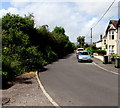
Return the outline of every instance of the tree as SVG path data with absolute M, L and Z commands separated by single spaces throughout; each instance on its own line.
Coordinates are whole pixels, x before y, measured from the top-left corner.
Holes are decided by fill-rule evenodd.
M 35 71 L 40 69 L 44 67 L 43 66 L 56 60 L 72 52 L 73 50 L 74 52 L 74 44 L 70 42 L 68 36 L 65 35 L 65 31 L 64 28 L 60 27 L 55 27 L 53 31 L 51 32 L 49 31 L 48 26 L 49 25 L 44 25 L 38 28 L 36 28 L 34 27 L 34 23 L 33 16 L 30 14 L 29 16 L 21 17 L 21 16 L 8 13 L 1 19 L 0 20 L 0 24 L 2 20 L 2 72 L 3 78 L 10 79 L 13 77 L 13 78 L 23 72 L 28 71 Z
M 9 80 L 17 75 L 21 74 L 22 72 L 29 71 L 39 70 L 41 68 L 46 64 L 45 60 L 43 60 L 42 55 L 43 54 L 39 51 L 38 50 L 36 45 L 35 47 L 32 43 L 31 45 L 30 36 L 28 32 L 33 31 L 34 31 L 34 26 L 33 21 L 26 16 L 25 18 L 21 17 L 17 15 L 12 15 L 8 14 L 2 18 L 2 22 L 3 26 L 2 31 L 2 71 L 3 79 L 9 79 Z
M 87 48 L 91 46 L 87 43 L 85 43 L 84 46 L 84 48 Z
M 52 32 L 52 36 L 54 37 L 56 44 L 56 46 L 54 46 L 54 51 L 57 52 L 59 57 L 63 57 L 65 55 L 70 53 L 74 51 L 74 46 L 69 40 L 69 38 L 66 34 L 65 36 L 65 32 L 64 28 L 60 27 L 55 27 L 53 31 Z
M 84 36 L 80 36 L 78 37 L 77 38 L 77 42 L 78 42 L 80 47 L 84 47 L 85 41 L 85 37 Z
M 65 35 L 65 31 L 64 28 L 60 27 L 58 27 L 56 26 L 53 31 L 54 32 L 58 34 L 60 34 Z

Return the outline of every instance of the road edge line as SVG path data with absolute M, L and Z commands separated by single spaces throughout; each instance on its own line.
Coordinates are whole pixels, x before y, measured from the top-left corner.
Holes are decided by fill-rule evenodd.
M 52 98 L 47 92 L 44 87 L 40 80 L 40 76 L 39 78 L 38 73 L 40 75 L 38 71 L 36 71 L 36 77 L 40 87 L 43 93 L 47 98 L 53 105 L 54 106 L 57 108 L 61 108 Z
M 93 64 L 102 69 L 106 71 L 116 75 L 120 75 L 120 74 L 113 71 L 108 70 L 100 66 L 94 62 L 93 63 Z

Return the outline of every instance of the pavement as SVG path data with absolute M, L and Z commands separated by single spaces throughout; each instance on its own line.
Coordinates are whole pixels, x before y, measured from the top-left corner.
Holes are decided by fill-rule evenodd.
M 103 62 L 103 56 L 98 56 L 94 55 L 94 58 L 96 58 Z
M 95 63 L 101 67 L 108 70 L 109 71 L 116 72 L 116 73 L 120 72 L 120 68 L 115 68 L 115 64 L 114 63 L 108 64 L 103 64 L 103 56 L 94 56 L 93 60 L 94 62 Z
M 31 73 L 26 73 L 21 75 L 17 77 L 16 78 L 14 85 L 7 89 L 1 90 L 2 94 L 2 104 L 3 108 L 7 106 L 53 106 L 45 96 L 42 91 L 38 84 L 38 81 L 37 83 L 35 72 L 29 72 Z
M 35 72 L 31 72 L 29 73 L 25 73 L 17 77 L 16 78 L 15 83 L 14 81 L 14 85 L 7 89 L 1 90 L 0 91 L 1 93 L 2 91 L 2 104 L 3 108 L 5 106 L 53 106 L 47 98 L 43 93 L 37 81 Z M 99 60 L 99 58 L 94 57 L 93 59 L 96 64 L 106 69 L 111 71 L 118 72 L 119 69 L 115 68 L 114 65 L 115 64 L 103 64 L 101 60 Z M 75 60 L 74 62 L 76 62 Z

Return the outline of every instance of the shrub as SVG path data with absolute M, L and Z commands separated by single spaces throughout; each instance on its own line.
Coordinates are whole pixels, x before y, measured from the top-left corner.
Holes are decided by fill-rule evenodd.
M 2 58 L 2 62 L 3 60 L 2 65 L 2 72 L 3 78 L 8 79 L 6 80 L 10 80 L 17 75 L 19 75 L 20 74 L 22 70 L 21 66 L 21 62 L 16 60 L 12 57 L 6 56 L 3 55 Z
M 95 53 L 99 50 L 92 50 L 92 53 Z
M 57 27 L 52 31 L 54 32 L 49 32 L 47 27 L 49 27 L 47 25 L 43 26 L 40 28 L 36 28 L 34 27 L 34 23 L 33 16 L 30 14 L 29 16 L 21 17 L 18 15 L 10 14 L 6 14 L 1 20 L 0 18 L 0 23 L 2 20 L 2 26 L 3 24 L 2 31 L 2 68 L 3 66 L 2 72 L 1 72 L 4 78 L 9 79 L 10 79 L 20 74 L 25 71 L 31 71 L 38 70 L 48 63 L 50 63 L 54 61 L 58 58 L 62 57 L 67 54 L 72 53 L 70 52 L 74 51 L 74 44 L 70 42 L 68 36 L 65 35 L 65 31 L 64 28 L 58 27 Z
M 104 50 L 97 50 L 97 53 L 101 55 L 106 55 L 106 51 Z
M 56 61 L 58 57 L 57 54 L 53 51 L 51 50 L 47 52 L 47 61 L 50 63 L 55 61 L 55 59 Z
M 22 67 L 24 68 L 24 71 L 33 71 L 38 70 L 43 67 L 43 66 L 47 64 L 45 60 L 44 60 L 42 56 L 43 56 L 41 52 L 38 51 L 36 47 L 33 46 L 29 47 L 26 49 L 25 48 L 23 52 L 21 52 L 21 59 L 20 59 L 22 63 Z

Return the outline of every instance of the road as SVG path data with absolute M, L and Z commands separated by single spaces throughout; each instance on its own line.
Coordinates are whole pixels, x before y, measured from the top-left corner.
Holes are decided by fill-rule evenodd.
M 98 67 L 92 63 L 78 63 L 74 54 L 72 54 L 72 55 L 48 65 L 46 68 L 48 69 L 40 74 L 40 77 L 41 81 L 44 86 L 46 90 L 53 99 L 61 106 L 117 106 L 118 104 L 118 75 L 115 75 L 104 70 Z

